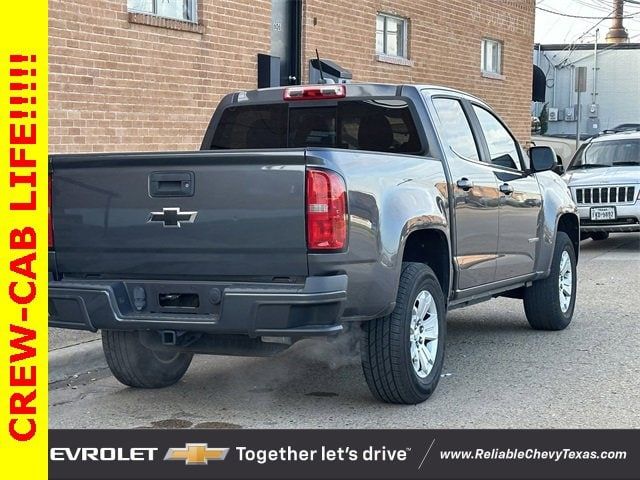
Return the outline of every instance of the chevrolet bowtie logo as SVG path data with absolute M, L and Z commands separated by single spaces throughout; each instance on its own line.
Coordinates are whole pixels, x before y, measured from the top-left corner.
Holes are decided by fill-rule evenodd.
M 165 455 L 164 460 L 180 460 L 185 461 L 186 465 L 207 465 L 209 460 L 215 461 L 218 460 L 224 460 L 230 448 L 208 448 L 208 444 L 204 443 L 187 443 L 185 448 L 170 448 Z
M 164 227 L 169 228 L 180 228 L 182 223 L 194 223 L 196 217 L 198 212 L 181 212 L 179 208 L 163 208 L 163 212 L 151 212 L 148 219 L 148 223 L 157 222 L 162 222 Z

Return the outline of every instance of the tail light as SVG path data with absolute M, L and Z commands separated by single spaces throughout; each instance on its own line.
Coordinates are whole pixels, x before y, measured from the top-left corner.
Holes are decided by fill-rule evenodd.
M 346 96 L 346 87 L 342 84 L 333 84 L 329 85 L 317 85 L 305 86 L 289 87 L 284 90 L 284 100 L 308 100 L 331 99 L 342 98 Z
M 49 248 L 53 248 L 53 235 L 52 212 L 52 185 L 51 178 L 49 175 L 48 186 L 48 244 Z
M 347 243 L 347 218 L 346 189 L 344 181 L 341 176 L 334 172 L 317 169 L 306 169 L 306 210 L 307 232 L 307 245 L 309 250 L 334 251 L 344 250 Z

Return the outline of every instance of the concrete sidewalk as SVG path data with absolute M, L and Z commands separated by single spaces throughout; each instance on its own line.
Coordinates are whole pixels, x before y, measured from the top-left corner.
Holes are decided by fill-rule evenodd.
M 49 328 L 49 383 L 61 381 L 74 375 L 106 368 L 106 362 L 103 355 L 100 337 L 99 333 L 86 332 L 54 328 Z

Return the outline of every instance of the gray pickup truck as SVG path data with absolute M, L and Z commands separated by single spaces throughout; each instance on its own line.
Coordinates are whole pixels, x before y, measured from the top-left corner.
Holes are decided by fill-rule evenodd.
M 482 100 L 461 92 L 435 86 L 352 84 L 299 86 L 232 93 L 221 100 L 197 152 L 51 155 L 49 325 L 101 332 L 106 360 L 116 378 L 125 385 L 147 388 L 171 386 L 185 374 L 194 353 L 259 356 L 276 354 L 303 337 L 335 335 L 348 328 L 362 332 L 360 347 L 365 378 L 374 396 L 385 402 L 413 404 L 427 400 L 439 381 L 444 359 L 447 311 L 502 295 L 523 300 L 527 318 L 534 329 L 561 330 L 571 322 L 576 298 L 576 268 L 579 246 L 579 217 L 566 184 L 552 171 L 556 158 L 549 147 L 533 147 L 525 153 L 509 130 Z

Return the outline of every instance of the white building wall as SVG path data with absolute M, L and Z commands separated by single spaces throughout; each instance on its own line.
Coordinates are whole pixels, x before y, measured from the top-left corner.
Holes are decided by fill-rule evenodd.
M 634 48 L 611 48 L 607 45 L 598 45 L 597 58 L 597 78 L 594 97 L 594 50 L 574 50 L 566 49 L 534 51 L 534 62 L 546 73 L 547 79 L 546 100 L 550 106 L 560 109 L 559 118 L 564 119 L 564 108 L 577 106 L 577 95 L 574 91 L 574 77 L 577 67 L 587 67 L 587 91 L 581 94 L 582 115 L 581 122 L 581 132 L 586 133 L 596 133 L 605 129 L 612 128 L 621 123 L 640 123 L 640 43 Z M 576 134 L 576 122 L 560 120 L 556 122 L 549 122 L 548 134 L 559 134 L 563 133 Z M 594 102 L 597 106 L 597 115 L 590 114 L 590 107 Z M 534 110 L 537 115 L 540 111 L 543 104 L 537 104 Z

